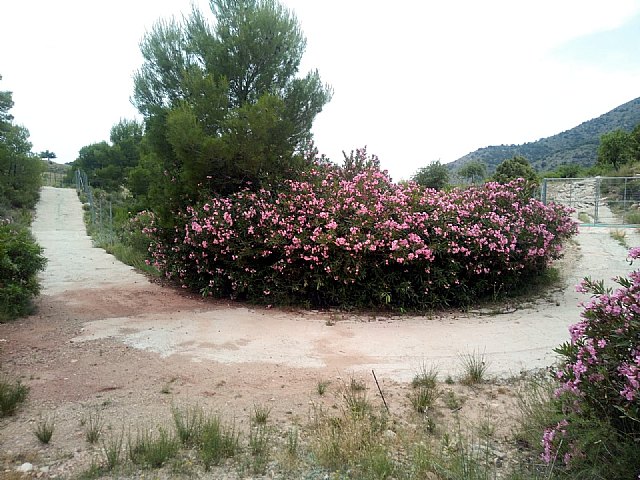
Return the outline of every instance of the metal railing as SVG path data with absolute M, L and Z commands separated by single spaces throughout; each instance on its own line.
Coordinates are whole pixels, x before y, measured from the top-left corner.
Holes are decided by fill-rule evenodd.
M 575 215 L 583 225 L 614 226 L 634 226 L 640 224 L 640 176 L 634 177 L 602 177 L 580 178 L 549 178 L 543 179 L 540 189 L 540 195 L 543 203 L 553 202 L 569 206 L 575 210 Z
M 92 188 L 89 183 L 87 174 L 78 168 L 75 172 L 75 178 L 76 190 L 82 201 L 85 205 L 90 215 L 90 219 L 91 225 L 99 237 L 96 241 L 100 242 L 105 241 L 109 242 L 115 235 L 113 227 L 113 209 L 112 202 L 104 199 L 99 195 L 95 196 Z

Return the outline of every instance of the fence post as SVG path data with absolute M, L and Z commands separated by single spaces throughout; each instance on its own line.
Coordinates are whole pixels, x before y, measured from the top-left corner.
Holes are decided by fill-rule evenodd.
M 599 223 L 599 212 L 600 190 L 601 178 L 600 176 L 596 176 L 595 188 L 594 195 L 594 224 Z
M 541 189 L 541 193 L 540 198 L 541 196 L 541 202 L 546 205 L 547 203 L 547 178 L 544 178 L 542 184 Z

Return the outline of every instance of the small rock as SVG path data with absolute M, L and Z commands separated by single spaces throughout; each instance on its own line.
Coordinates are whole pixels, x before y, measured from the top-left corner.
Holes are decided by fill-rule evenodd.
M 50 467 L 48 466 L 44 466 L 39 469 L 39 471 L 42 473 L 48 473 L 50 469 Z
M 393 431 L 389 429 L 383 433 L 383 436 L 385 439 L 392 440 L 396 438 L 397 434 Z
M 28 472 L 32 471 L 34 467 L 33 464 L 29 463 L 30 462 L 25 462 L 16 469 L 16 471 L 21 472 Z

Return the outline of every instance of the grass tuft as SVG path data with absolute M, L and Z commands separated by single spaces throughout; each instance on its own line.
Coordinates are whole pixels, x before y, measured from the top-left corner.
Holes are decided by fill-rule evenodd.
M 122 450 L 124 434 L 124 430 L 121 430 L 119 435 L 112 433 L 107 439 L 102 441 L 102 452 L 105 462 L 105 467 L 109 472 L 114 470 L 122 463 Z
M 324 380 L 326 381 L 318 381 L 316 389 L 318 394 L 321 396 L 325 394 L 330 383 L 331 382 Z
M 151 468 L 160 468 L 169 460 L 173 458 L 177 455 L 179 448 L 178 440 L 164 428 L 159 428 L 156 435 L 147 430 L 138 430 L 135 439 L 130 437 L 128 444 L 129 459 L 135 464 Z
M 28 395 L 29 389 L 27 386 L 21 384 L 19 380 L 14 381 L 3 375 L 0 379 L 0 417 L 10 416 L 14 414 L 19 406 L 25 401 Z
M 252 418 L 255 423 L 259 425 L 265 425 L 267 422 L 271 411 L 270 407 L 263 405 L 254 405 L 253 410 L 253 414 Z
M 177 434 L 181 443 L 186 446 L 192 446 L 198 443 L 202 434 L 205 417 L 203 410 L 200 406 L 188 406 L 180 408 L 174 405 L 171 409 Z
M 102 433 L 102 430 L 104 425 L 104 421 L 100 411 L 96 410 L 95 412 L 91 413 L 85 418 L 84 417 L 83 422 L 85 429 L 85 437 L 88 443 L 93 444 L 97 443 Z
M 488 364 L 485 357 L 485 354 L 474 350 L 473 352 L 459 355 L 463 370 L 463 376 L 460 382 L 466 385 L 473 385 L 481 383 L 485 381 L 488 368 Z
M 238 452 L 240 448 L 239 443 L 239 435 L 236 431 L 234 425 L 227 426 L 223 424 L 218 416 L 208 416 L 203 421 L 199 444 L 198 445 L 199 455 L 207 471 L 211 466 L 220 464 L 223 459 L 234 457 Z
M 42 444 L 48 444 L 52 437 L 55 430 L 55 417 L 41 417 L 37 423 L 34 432 L 35 435 Z
M 412 391 L 409 396 L 413 409 L 419 413 L 426 413 L 434 404 L 440 394 L 439 390 L 435 387 L 419 386 Z

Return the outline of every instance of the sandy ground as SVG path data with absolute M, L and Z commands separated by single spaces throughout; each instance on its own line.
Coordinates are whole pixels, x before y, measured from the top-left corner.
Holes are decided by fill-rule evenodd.
M 359 375 L 371 383 L 371 369 L 375 370 L 393 410 L 407 407 L 402 389 L 423 363 L 437 364 L 442 376 L 459 374 L 459 354 L 484 351 L 492 375 L 501 379 L 518 375 L 522 371 L 547 367 L 554 362 L 553 348 L 568 339 L 567 326 L 579 319 L 578 303 L 584 299 L 573 287 L 582 277 L 609 278 L 629 272 L 632 268 L 625 260 L 627 250 L 612 239 L 607 228 L 583 228 L 561 264 L 562 287 L 526 304 L 466 312 L 454 311 L 424 316 L 351 315 L 332 312 L 270 310 L 207 300 L 154 284 L 100 249 L 94 248 L 82 222 L 82 209 L 74 190 L 44 187 L 32 230 L 50 262 L 42 276 L 43 288 L 37 314 L 14 323 L 0 325 L 0 368 L 23 379 L 31 389 L 29 404 L 22 413 L 0 423 L 0 461 L 10 470 L 34 452 L 34 461 L 47 465 L 43 475 L 64 476 L 85 464 L 95 451 L 75 446 L 82 443 L 81 417 L 91 408 L 104 407 L 112 417 L 128 423 L 166 417 L 171 403 L 198 401 L 241 416 L 258 403 L 270 403 L 277 421 L 296 423 L 307 414 L 315 386 L 321 379 L 339 380 Z M 31 432 L 40 415 L 55 412 L 58 424 L 54 446 L 42 451 Z M 628 245 L 640 245 L 635 231 L 625 231 Z M 509 400 L 493 393 L 489 396 L 495 408 Z

